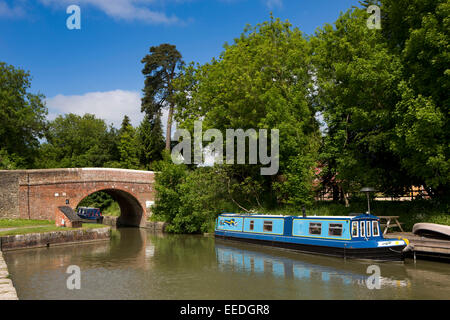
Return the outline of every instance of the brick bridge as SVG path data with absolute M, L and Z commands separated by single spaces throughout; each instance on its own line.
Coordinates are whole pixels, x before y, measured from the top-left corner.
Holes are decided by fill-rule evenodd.
M 54 220 L 55 211 L 58 206 L 67 205 L 75 209 L 82 199 L 93 193 L 103 191 L 111 195 L 119 203 L 121 214 L 117 223 L 122 225 L 135 226 L 144 226 L 148 214 L 149 206 L 154 199 L 154 172 L 122 169 L 96 168 L 77 168 L 71 169 L 13 170 L 0 170 L 0 218 L 43 219 Z

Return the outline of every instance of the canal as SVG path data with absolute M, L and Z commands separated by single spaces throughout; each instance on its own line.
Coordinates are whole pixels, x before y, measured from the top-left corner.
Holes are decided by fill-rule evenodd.
M 404 263 L 378 263 L 380 274 L 379 288 L 368 289 L 366 281 L 374 272 L 367 273 L 373 263 L 304 254 L 273 248 L 262 247 L 254 245 L 228 242 L 201 235 L 181 235 L 153 234 L 142 229 L 124 228 L 113 230 L 111 241 L 5 252 L 4 256 L 20 299 L 390 299 L 450 299 L 450 265 L 445 263 L 408 260 Z M 67 290 L 67 267 L 77 265 L 81 271 L 81 289 Z

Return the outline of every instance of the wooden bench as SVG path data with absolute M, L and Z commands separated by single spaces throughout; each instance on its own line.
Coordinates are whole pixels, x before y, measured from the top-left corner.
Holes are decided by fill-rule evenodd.
M 385 227 L 383 232 L 383 236 L 384 235 L 388 232 L 389 228 L 393 228 L 398 227 L 402 233 L 404 231 L 401 225 L 403 224 L 398 221 L 399 216 L 378 216 L 379 219 L 380 217 L 380 225 L 381 227 Z M 385 223 L 381 223 L 381 220 L 385 220 L 387 222 Z

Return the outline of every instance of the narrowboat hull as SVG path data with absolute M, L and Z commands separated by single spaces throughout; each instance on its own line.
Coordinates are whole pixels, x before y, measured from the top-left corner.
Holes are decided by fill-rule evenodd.
M 227 240 L 243 242 L 281 248 L 292 250 L 304 253 L 324 255 L 343 258 L 371 260 L 378 261 L 385 261 L 400 262 L 404 261 L 405 256 L 404 251 L 406 245 L 384 247 L 362 248 L 354 248 L 340 247 L 294 242 L 273 240 L 247 237 L 241 237 L 237 234 L 232 235 L 225 232 L 216 232 L 215 235 L 216 238 Z
M 103 220 L 103 216 L 94 217 L 85 215 L 78 214 L 78 217 L 84 220 L 93 221 L 95 221 L 101 223 Z

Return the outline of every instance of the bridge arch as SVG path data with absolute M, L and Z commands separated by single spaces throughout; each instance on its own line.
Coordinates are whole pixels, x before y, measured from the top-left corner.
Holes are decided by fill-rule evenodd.
M 140 226 L 145 223 L 146 219 L 146 208 L 143 208 L 136 196 L 131 193 L 127 190 L 125 190 L 118 188 L 100 188 L 99 189 L 89 190 L 83 197 L 74 204 L 76 208 L 81 201 L 90 195 L 99 192 L 104 192 L 108 194 L 118 203 L 120 210 L 120 215 L 117 222 L 117 226 Z
M 134 226 L 145 226 L 146 217 L 150 214 L 149 207 L 153 202 L 155 197 L 154 182 L 154 172 L 149 171 L 107 168 L 68 168 L 62 169 L 12 170 L 0 170 L 0 217 L 29 219 L 54 220 L 58 206 L 67 205 L 75 209 L 82 199 L 98 191 L 104 191 L 110 194 L 119 204 L 121 211 L 120 224 Z

